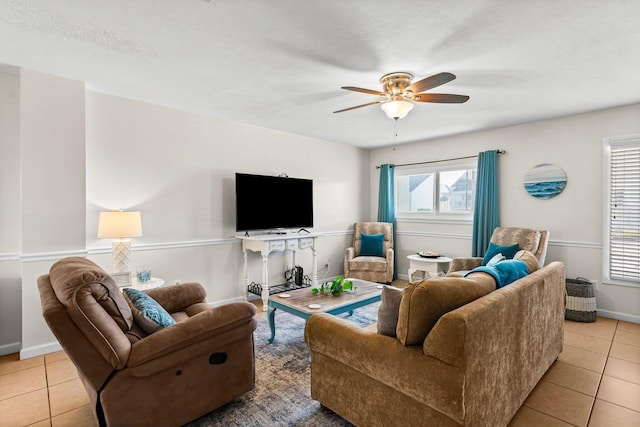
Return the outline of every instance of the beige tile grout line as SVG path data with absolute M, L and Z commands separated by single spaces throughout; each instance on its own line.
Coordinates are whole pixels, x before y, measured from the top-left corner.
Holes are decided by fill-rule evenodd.
M 47 400 L 49 411 L 49 416 L 48 420 L 49 422 L 49 426 L 52 426 L 52 414 L 50 398 L 49 382 L 48 373 L 48 365 L 47 360 L 45 355 L 44 361 L 45 371 L 45 377 L 47 389 Z
M 599 379 L 597 388 L 596 388 L 594 397 L 589 413 L 588 419 L 585 427 L 589 425 L 593 412 L 594 407 L 596 402 L 600 386 L 602 382 L 607 365 L 609 361 L 611 350 L 615 337 L 619 323 L 617 319 L 616 321 L 613 335 L 609 344 L 607 355 L 603 369 Z

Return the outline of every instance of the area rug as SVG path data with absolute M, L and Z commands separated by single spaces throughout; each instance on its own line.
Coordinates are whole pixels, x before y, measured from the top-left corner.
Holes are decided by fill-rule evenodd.
M 343 427 L 352 425 L 333 413 L 323 410 L 318 402 L 310 398 L 310 351 L 304 339 L 304 320 L 284 312 L 276 312 L 276 335 L 273 343 L 269 344 L 270 331 L 266 314 L 257 318 L 258 324 L 255 334 L 256 381 L 255 388 L 241 397 L 189 424 L 190 427 L 211 426 L 284 426 L 323 427 L 332 426 Z M 352 316 L 345 314 L 338 316 L 362 326 L 369 325 L 377 321 L 378 303 L 355 310 Z

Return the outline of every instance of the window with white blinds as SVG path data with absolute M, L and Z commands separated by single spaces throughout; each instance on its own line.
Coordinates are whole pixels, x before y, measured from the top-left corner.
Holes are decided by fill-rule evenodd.
M 607 206 L 606 249 L 606 257 L 605 262 L 608 281 L 635 286 L 640 286 L 640 135 L 624 136 L 605 139 L 605 148 L 607 155 L 607 173 L 608 177 Z

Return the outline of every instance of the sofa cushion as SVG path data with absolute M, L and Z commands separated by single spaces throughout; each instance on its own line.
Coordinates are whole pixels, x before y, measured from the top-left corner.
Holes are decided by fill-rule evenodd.
M 398 339 L 404 346 L 421 344 L 442 315 L 487 294 L 495 289 L 495 282 L 492 277 L 485 274 L 474 274 L 466 278 L 445 277 L 441 278 L 432 278 L 418 282 L 411 283 L 405 287 L 400 306 L 398 322 L 396 331 Z
M 519 245 L 517 243 L 512 245 L 504 246 L 498 245 L 492 242 L 490 242 L 489 246 L 486 252 L 482 262 L 483 266 L 487 264 L 492 258 L 501 253 L 506 259 L 512 259 L 516 253 L 519 249 Z
M 367 234 L 361 233 L 361 243 L 360 256 L 368 256 L 383 257 L 384 234 Z
M 146 332 L 150 334 L 161 329 L 175 324 L 176 322 L 166 310 L 152 298 L 145 293 L 134 288 L 125 288 L 123 292 L 129 305 L 133 313 L 134 321 Z
M 394 337 L 396 337 L 396 331 L 398 320 L 400 304 L 402 299 L 403 289 L 385 285 L 382 290 L 381 301 L 378 312 L 377 328 L 378 334 Z

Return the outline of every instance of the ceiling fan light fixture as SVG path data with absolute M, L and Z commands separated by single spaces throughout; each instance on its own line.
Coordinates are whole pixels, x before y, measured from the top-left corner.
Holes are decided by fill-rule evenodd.
M 382 109 L 389 118 L 394 119 L 401 119 L 407 116 L 408 113 L 412 110 L 414 106 L 411 102 L 403 100 L 391 100 L 381 104 Z

